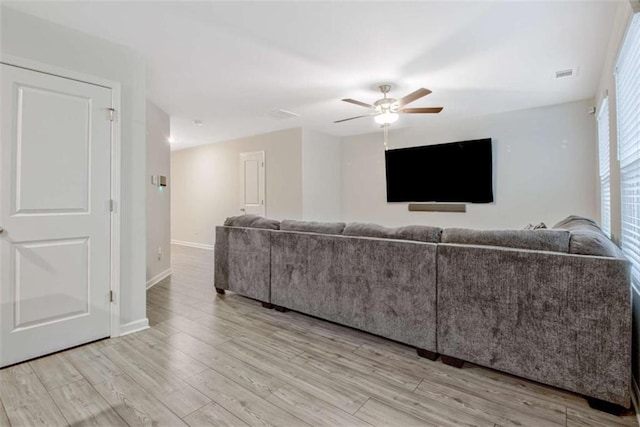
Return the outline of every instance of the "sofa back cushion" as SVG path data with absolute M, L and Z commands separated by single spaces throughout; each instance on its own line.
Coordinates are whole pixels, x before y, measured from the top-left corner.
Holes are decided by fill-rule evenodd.
M 448 228 L 443 231 L 441 241 L 443 243 L 506 247 L 512 248 L 567 253 L 569 249 L 570 233 L 565 230 L 550 230 L 546 229 L 532 230 L 477 230 L 457 228 Z
M 339 222 L 323 222 L 307 221 L 287 220 L 283 220 L 280 225 L 280 230 L 285 231 L 308 232 L 314 233 L 338 235 L 342 234 L 346 224 Z
M 594 220 L 588 218 L 575 215 L 570 215 L 553 226 L 552 229 L 579 230 L 588 230 L 592 231 L 601 232 L 601 229 Z
M 569 253 L 576 254 L 620 258 L 625 258 L 618 246 L 605 235 L 595 221 L 591 219 L 574 215 L 572 215 L 558 223 L 552 228 L 557 229 L 570 230 L 570 238 Z
M 390 228 L 370 223 L 358 223 L 354 222 L 346 225 L 342 234 L 350 236 L 357 236 L 378 238 L 389 239 L 406 240 L 433 243 L 439 243 L 442 229 L 438 227 L 425 226 L 419 225 L 413 225 L 394 228 Z
M 280 229 L 280 222 L 276 220 L 265 218 L 257 215 L 247 214 L 244 215 L 229 217 L 224 221 L 224 226 L 237 227 L 256 228 L 265 229 L 276 230 Z

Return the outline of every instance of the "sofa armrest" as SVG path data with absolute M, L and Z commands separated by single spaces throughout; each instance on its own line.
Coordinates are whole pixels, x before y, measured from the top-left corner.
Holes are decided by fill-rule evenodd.
M 441 244 L 438 249 L 438 349 L 441 353 L 628 407 L 631 372 L 631 311 L 629 265 L 624 259 L 476 246 Z
M 265 302 L 270 302 L 270 268 L 271 230 L 251 228 L 217 226 L 216 231 L 216 239 L 214 251 L 214 281 L 216 288 L 230 290 L 239 294 Z

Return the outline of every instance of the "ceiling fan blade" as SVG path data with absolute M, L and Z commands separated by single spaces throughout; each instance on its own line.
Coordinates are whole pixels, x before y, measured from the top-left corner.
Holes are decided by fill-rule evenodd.
M 399 111 L 402 113 L 414 114 L 429 113 L 438 113 L 442 111 L 444 107 L 419 107 L 417 108 L 404 108 Z
M 369 108 L 374 108 L 373 105 L 369 104 L 363 102 L 348 98 L 344 99 L 342 99 L 342 101 L 350 103 L 364 107 Z
M 398 107 L 403 107 L 403 106 L 415 101 L 420 98 L 432 93 L 429 89 L 421 88 L 413 92 L 398 100 L 397 103 Z
M 366 117 L 370 116 L 372 114 L 364 114 L 366 115 L 362 115 L 349 118 L 338 120 L 333 122 L 335 123 L 339 123 L 355 119 Z

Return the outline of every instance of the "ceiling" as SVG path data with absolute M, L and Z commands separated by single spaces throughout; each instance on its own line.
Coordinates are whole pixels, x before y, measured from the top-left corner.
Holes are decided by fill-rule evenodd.
M 339 2 L 169 2 L 165 1 L 117 2 L 40 2 L 27 1 L 4 3 L 11 7 L 129 47 L 141 53 L 147 60 L 147 98 L 170 114 L 174 149 L 300 126 L 340 136 L 371 132 L 379 128 L 368 118 L 337 124 L 332 121 L 365 113 L 366 109 L 339 101 L 346 96 L 371 103 L 380 96 L 371 88 L 382 81 L 395 84 L 390 96 L 398 98 L 422 86 L 434 92 L 410 106 L 444 106 L 440 117 L 429 115 L 403 116 L 393 127 L 414 126 L 437 120 L 522 109 L 583 99 L 594 96 L 619 1 L 430 2 Z M 273 118 L 269 113 L 279 108 L 300 114 L 300 118 Z M 578 68 L 577 77 L 555 79 L 555 70 Z M 202 126 L 195 126 L 192 120 L 202 120 Z

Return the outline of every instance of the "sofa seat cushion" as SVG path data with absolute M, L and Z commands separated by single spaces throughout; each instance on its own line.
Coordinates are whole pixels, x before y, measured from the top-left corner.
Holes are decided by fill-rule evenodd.
M 565 253 L 568 253 L 569 249 L 570 235 L 569 231 L 563 230 L 550 230 L 546 229 L 532 230 L 477 230 L 458 228 L 448 228 L 443 231 L 441 239 L 442 243 L 464 244 L 471 245 L 492 246 Z
M 358 223 L 354 222 L 346 225 L 342 234 L 350 236 L 357 236 L 378 238 L 389 239 L 406 240 L 433 243 L 439 243 L 442 231 L 440 227 L 436 227 L 417 225 L 413 225 L 394 228 L 391 228 L 369 223 Z
M 625 258 L 620 248 L 606 236 L 596 222 L 591 219 L 575 215 L 572 215 L 557 223 L 553 228 L 560 229 L 569 230 L 571 235 L 570 240 L 569 253 L 576 254 L 620 258 Z
M 323 222 L 307 221 L 287 220 L 283 220 L 280 225 L 280 230 L 285 231 L 307 232 L 323 234 L 338 235 L 342 234 L 346 224 L 339 222 Z
M 280 222 L 276 220 L 265 218 L 257 215 L 247 214 L 245 215 L 235 216 L 229 217 L 224 221 L 224 226 L 234 227 L 257 228 L 261 229 L 280 230 Z

